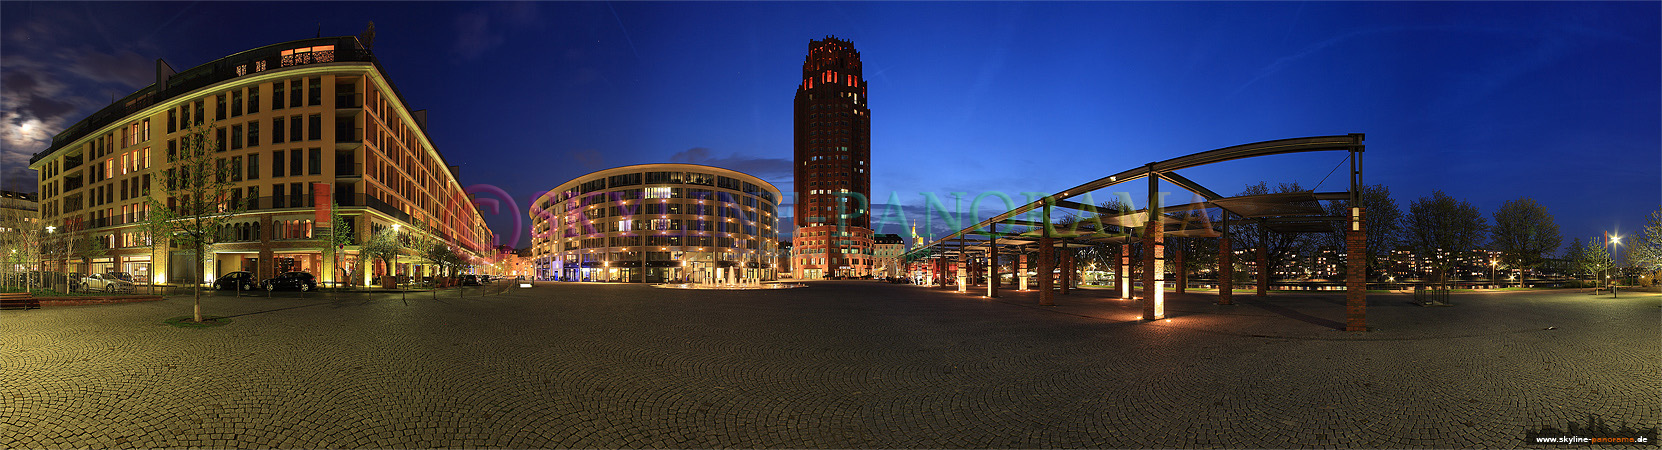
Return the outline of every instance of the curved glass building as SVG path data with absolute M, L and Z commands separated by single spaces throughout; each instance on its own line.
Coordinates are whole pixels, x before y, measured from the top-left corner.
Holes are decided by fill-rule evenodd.
M 603 170 L 575 178 L 543 194 L 532 205 L 529 213 L 533 224 L 532 253 L 536 276 L 540 280 L 638 282 L 734 282 L 776 279 L 775 260 L 777 250 L 779 189 L 762 179 L 732 170 L 693 164 L 642 164 Z

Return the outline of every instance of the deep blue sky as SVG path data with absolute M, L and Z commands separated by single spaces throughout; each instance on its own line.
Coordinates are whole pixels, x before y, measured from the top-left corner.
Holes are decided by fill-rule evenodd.
M 1387 184 L 1401 208 L 1438 188 L 1475 204 L 1487 216 L 1505 200 L 1530 195 L 1550 208 L 1568 241 L 1612 230 L 1635 231 L 1662 202 L 1662 13 L 1659 3 L 1030 3 L 93 3 L 0 3 L 0 109 L 5 188 L 34 190 L 19 169 L 63 127 L 152 81 L 155 57 L 181 70 L 242 50 L 317 35 L 354 35 L 374 20 L 377 55 L 412 107 L 429 109 L 430 133 L 450 163 L 462 166 L 463 185 L 493 184 L 525 203 L 530 196 L 593 170 L 636 163 L 694 161 L 748 171 L 790 192 L 792 98 L 809 40 L 831 35 L 851 40 L 863 56 L 872 112 L 873 194 L 881 204 L 894 192 L 916 220 L 926 191 L 949 199 L 950 192 L 1054 192 L 1144 163 L 1242 143 L 1312 135 L 1367 133 L 1367 182 Z M 1277 157 L 1192 170 L 1183 174 L 1227 195 L 1258 181 L 1317 184 L 1344 156 L 1336 153 Z M 513 220 L 505 214 L 490 220 L 497 233 L 511 233 Z M 1343 170 L 1321 185 L 1323 191 L 1343 189 Z M 1126 188 L 1142 199 L 1140 182 Z

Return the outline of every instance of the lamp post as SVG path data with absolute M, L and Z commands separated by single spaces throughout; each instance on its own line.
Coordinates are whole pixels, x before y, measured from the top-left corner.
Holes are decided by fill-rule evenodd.
M 1611 258 L 1612 262 L 1610 272 L 1619 275 L 1619 271 L 1616 270 L 1618 267 L 1617 251 L 1619 250 L 1620 236 L 1614 233 L 1608 233 L 1608 243 L 1611 247 Z M 1614 284 L 1616 277 L 1611 276 L 1611 283 Z
M 1492 258 L 1490 262 L 1491 264 L 1491 284 L 1497 283 L 1498 278 L 1496 276 L 1496 270 L 1498 266 L 1498 261 Z

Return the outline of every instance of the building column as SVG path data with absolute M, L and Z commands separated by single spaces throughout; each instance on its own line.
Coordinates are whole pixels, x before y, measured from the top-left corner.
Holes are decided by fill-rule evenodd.
M 1054 242 L 1052 237 L 1044 236 L 1040 240 L 1037 269 L 1039 284 L 1039 304 L 1045 306 L 1054 305 L 1054 293 L 1051 291 L 1052 287 L 1054 263 Z
M 1351 225 L 1345 234 L 1347 264 L 1346 273 L 1346 331 L 1367 331 L 1366 320 L 1366 235 L 1362 219 L 1363 212 L 1361 208 L 1352 208 Z
M 1258 226 L 1259 236 L 1259 244 L 1256 250 L 1256 255 L 1257 279 L 1256 296 L 1267 296 L 1268 290 L 1270 268 L 1268 266 L 1267 255 L 1268 233 L 1264 223 L 1260 221 Z
M 1185 261 L 1185 251 L 1184 246 L 1174 242 L 1175 262 L 1173 266 L 1173 271 L 1175 275 L 1175 292 L 1180 294 L 1185 293 L 1187 281 Z

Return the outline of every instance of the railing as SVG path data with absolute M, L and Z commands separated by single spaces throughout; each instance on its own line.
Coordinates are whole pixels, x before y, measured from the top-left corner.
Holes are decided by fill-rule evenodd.
M 350 128 L 346 128 L 337 126 L 336 131 L 337 129 L 335 140 L 339 143 L 361 143 L 363 139 L 364 129 L 360 127 Z
M 362 163 L 343 164 L 338 162 L 335 165 L 336 169 L 335 174 L 338 177 L 362 177 Z
M 339 109 L 354 108 L 362 108 L 362 93 L 346 92 L 342 93 L 338 92 L 335 99 L 335 108 Z

